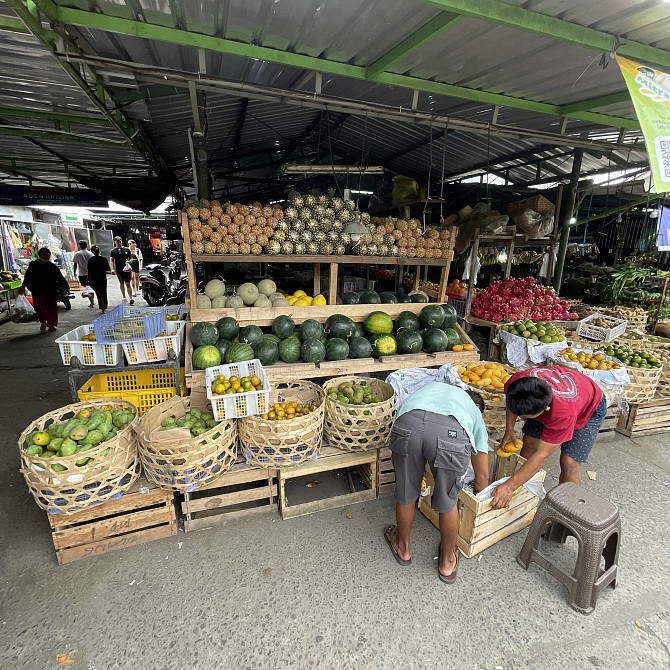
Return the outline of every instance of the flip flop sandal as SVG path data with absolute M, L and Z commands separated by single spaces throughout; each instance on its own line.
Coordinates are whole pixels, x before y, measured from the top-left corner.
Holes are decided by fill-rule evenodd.
M 401 558 L 398 554 L 396 549 L 393 545 L 392 540 L 394 536 L 397 531 L 397 525 L 389 525 L 384 532 L 384 537 L 391 550 L 393 556 L 399 565 L 403 566 L 407 566 L 411 564 L 412 560 L 411 558 L 406 560 Z M 390 529 L 394 529 L 393 532 L 389 533 Z
M 446 584 L 452 584 L 456 581 L 460 552 L 459 554 L 458 548 L 455 552 L 456 563 L 452 572 L 449 576 L 444 576 L 439 570 L 439 565 L 441 557 L 441 543 L 438 549 L 438 574 L 440 581 Z

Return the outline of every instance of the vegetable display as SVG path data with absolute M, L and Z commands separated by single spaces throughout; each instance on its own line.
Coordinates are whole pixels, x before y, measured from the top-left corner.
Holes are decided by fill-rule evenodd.
M 502 330 L 521 337 L 532 340 L 541 342 L 545 344 L 562 341 L 564 338 L 560 331 L 550 322 L 540 321 L 536 323 L 529 319 L 521 321 L 516 321 L 515 323 L 502 326 Z
M 359 405 L 380 403 L 384 400 L 377 395 L 371 386 L 364 386 L 357 384 L 353 384 L 350 382 L 344 382 L 337 387 L 333 387 L 328 390 L 328 399 L 332 401 L 344 404 Z
M 631 350 L 627 345 L 607 345 L 599 351 L 617 359 L 626 366 L 637 368 L 658 368 L 662 367 L 662 363 L 654 354 L 637 350 Z
M 192 437 L 197 437 L 213 428 L 220 422 L 215 420 L 212 414 L 203 412 L 195 408 L 178 419 L 171 417 L 164 418 L 161 424 L 160 432 L 181 427 L 185 427 L 189 429 Z

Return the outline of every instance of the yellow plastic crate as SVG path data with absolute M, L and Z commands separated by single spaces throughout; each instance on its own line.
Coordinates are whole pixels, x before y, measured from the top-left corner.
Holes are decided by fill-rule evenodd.
M 78 391 L 78 397 L 83 402 L 90 400 L 108 397 L 122 399 L 132 403 L 138 408 L 139 415 L 143 415 L 150 408 L 172 398 L 175 394 L 175 388 L 173 382 L 173 368 L 103 373 L 93 375 Z M 187 396 L 184 373 L 184 368 L 180 368 L 181 396 Z

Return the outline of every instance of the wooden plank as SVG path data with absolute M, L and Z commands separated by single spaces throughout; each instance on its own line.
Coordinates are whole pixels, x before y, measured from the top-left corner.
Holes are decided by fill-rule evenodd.
M 269 498 L 267 485 L 257 487 L 235 492 L 218 494 L 206 497 L 189 500 L 187 513 L 191 514 L 199 511 L 219 509 L 232 506 L 263 499 Z M 273 493 L 276 497 L 277 491 L 275 484 Z
M 313 291 L 312 295 L 315 296 L 319 295 L 321 292 L 321 282 L 320 273 L 321 263 L 313 263 Z
M 391 450 L 387 447 L 382 447 L 379 452 L 381 460 L 385 460 L 392 459 L 392 454 Z
M 174 511 L 167 504 L 158 508 L 133 512 L 72 527 L 53 531 L 52 538 L 56 549 L 71 547 L 87 544 L 106 538 L 118 536 L 152 526 L 161 525 L 165 523 L 170 524 L 175 518 Z
M 395 470 L 385 473 L 381 473 L 378 478 L 380 484 L 386 484 L 395 483 Z
M 107 538 L 87 545 L 57 550 L 57 557 L 59 564 L 64 564 L 87 557 L 101 555 L 147 542 L 177 534 L 177 525 L 173 524 L 138 531 L 117 537 Z
M 220 510 L 220 513 L 203 516 L 199 516 L 194 518 L 188 516 L 184 518 L 184 528 L 185 532 L 191 532 L 201 530 L 207 530 L 219 525 L 224 525 L 230 521 L 233 520 L 258 516 L 263 516 L 269 514 L 276 514 L 278 510 L 276 503 L 269 503 L 266 505 L 244 509 Z
M 323 255 L 245 255 L 239 254 L 235 255 L 213 254 L 191 254 L 192 262 L 210 262 L 234 264 L 247 263 L 266 263 L 293 264 L 336 263 L 342 265 L 350 264 L 355 265 L 384 265 L 399 266 L 408 264 L 408 259 L 399 257 L 363 256 L 347 255 L 343 256 Z M 411 264 L 417 266 L 442 266 L 447 259 L 441 258 L 411 258 Z
M 498 518 L 510 510 L 521 505 L 523 505 L 530 500 L 534 500 L 537 505 L 538 498 L 529 491 L 524 488 L 513 497 L 509 507 L 501 509 L 492 509 L 490 508 L 486 511 L 479 514 L 475 523 L 475 527 L 478 527 Z
M 331 262 L 329 266 L 329 282 L 328 301 L 329 305 L 337 307 L 336 303 L 337 301 L 338 267 L 338 263 Z
M 192 258 L 189 229 L 188 224 L 188 218 L 184 212 L 180 212 L 182 231 L 183 247 L 186 260 L 187 271 L 189 291 L 189 301 L 190 305 L 196 305 L 197 285 L 195 270 Z
M 505 527 L 474 544 L 470 545 L 459 536 L 457 540 L 457 546 L 468 558 L 472 557 L 501 540 L 523 529 L 531 524 L 538 508 L 534 508 L 524 516 Z
M 331 509 L 347 506 L 358 503 L 376 499 L 376 491 L 373 489 L 352 493 L 344 494 L 325 499 L 294 505 L 283 506 L 280 511 L 283 519 L 289 519 Z
M 504 510 L 497 510 L 504 512 L 498 516 L 481 525 L 476 525 L 470 538 L 471 544 L 474 544 L 484 538 L 489 536 L 513 522 L 538 506 L 537 498 L 526 500 L 523 504 Z
M 303 476 L 307 476 L 321 472 L 351 467 L 358 465 L 375 463 L 376 455 L 374 452 L 352 452 L 350 453 L 342 453 L 341 455 L 321 456 L 317 459 L 304 462 L 294 466 L 290 466 L 279 470 L 279 480 L 281 481 Z

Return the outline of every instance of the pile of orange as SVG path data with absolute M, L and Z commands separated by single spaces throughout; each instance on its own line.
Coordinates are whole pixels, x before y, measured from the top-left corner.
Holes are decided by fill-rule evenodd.
M 504 383 L 512 376 L 502 364 L 492 363 L 470 363 L 465 366 L 458 366 L 457 370 L 460 378 L 464 382 L 486 389 L 495 390 L 500 390 L 504 388 Z
M 288 420 L 307 415 L 315 410 L 316 406 L 312 404 L 302 404 L 292 400 L 291 402 L 277 403 L 271 406 L 270 410 L 266 413 L 260 415 L 261 418 L 267 420 Z
M 251 391 L 256 391 L 263 390 L 262 382 L 258 376 L 250 376 L 239 378 L 234 375 L 228 378 L 221 374 L 213 381 L 211 386 L 213 394 L 218 395 L 229 395 L 237 393 L 243 393 Z
M 567 361 L 576 362 L 581 364 L 582 368 L 596 370 L 607 371 L 620 368 L 620 363 L 606 359 L 604 354 L 585 351 L 575 352 L 573 348 L 569 347 L 560 351 L 559 354 Z
M 465 291 L 467 287 L 463 282 L 458 279 L 454 279 L 446 286 L 446 293 L 454 295 L 461 295 Z

